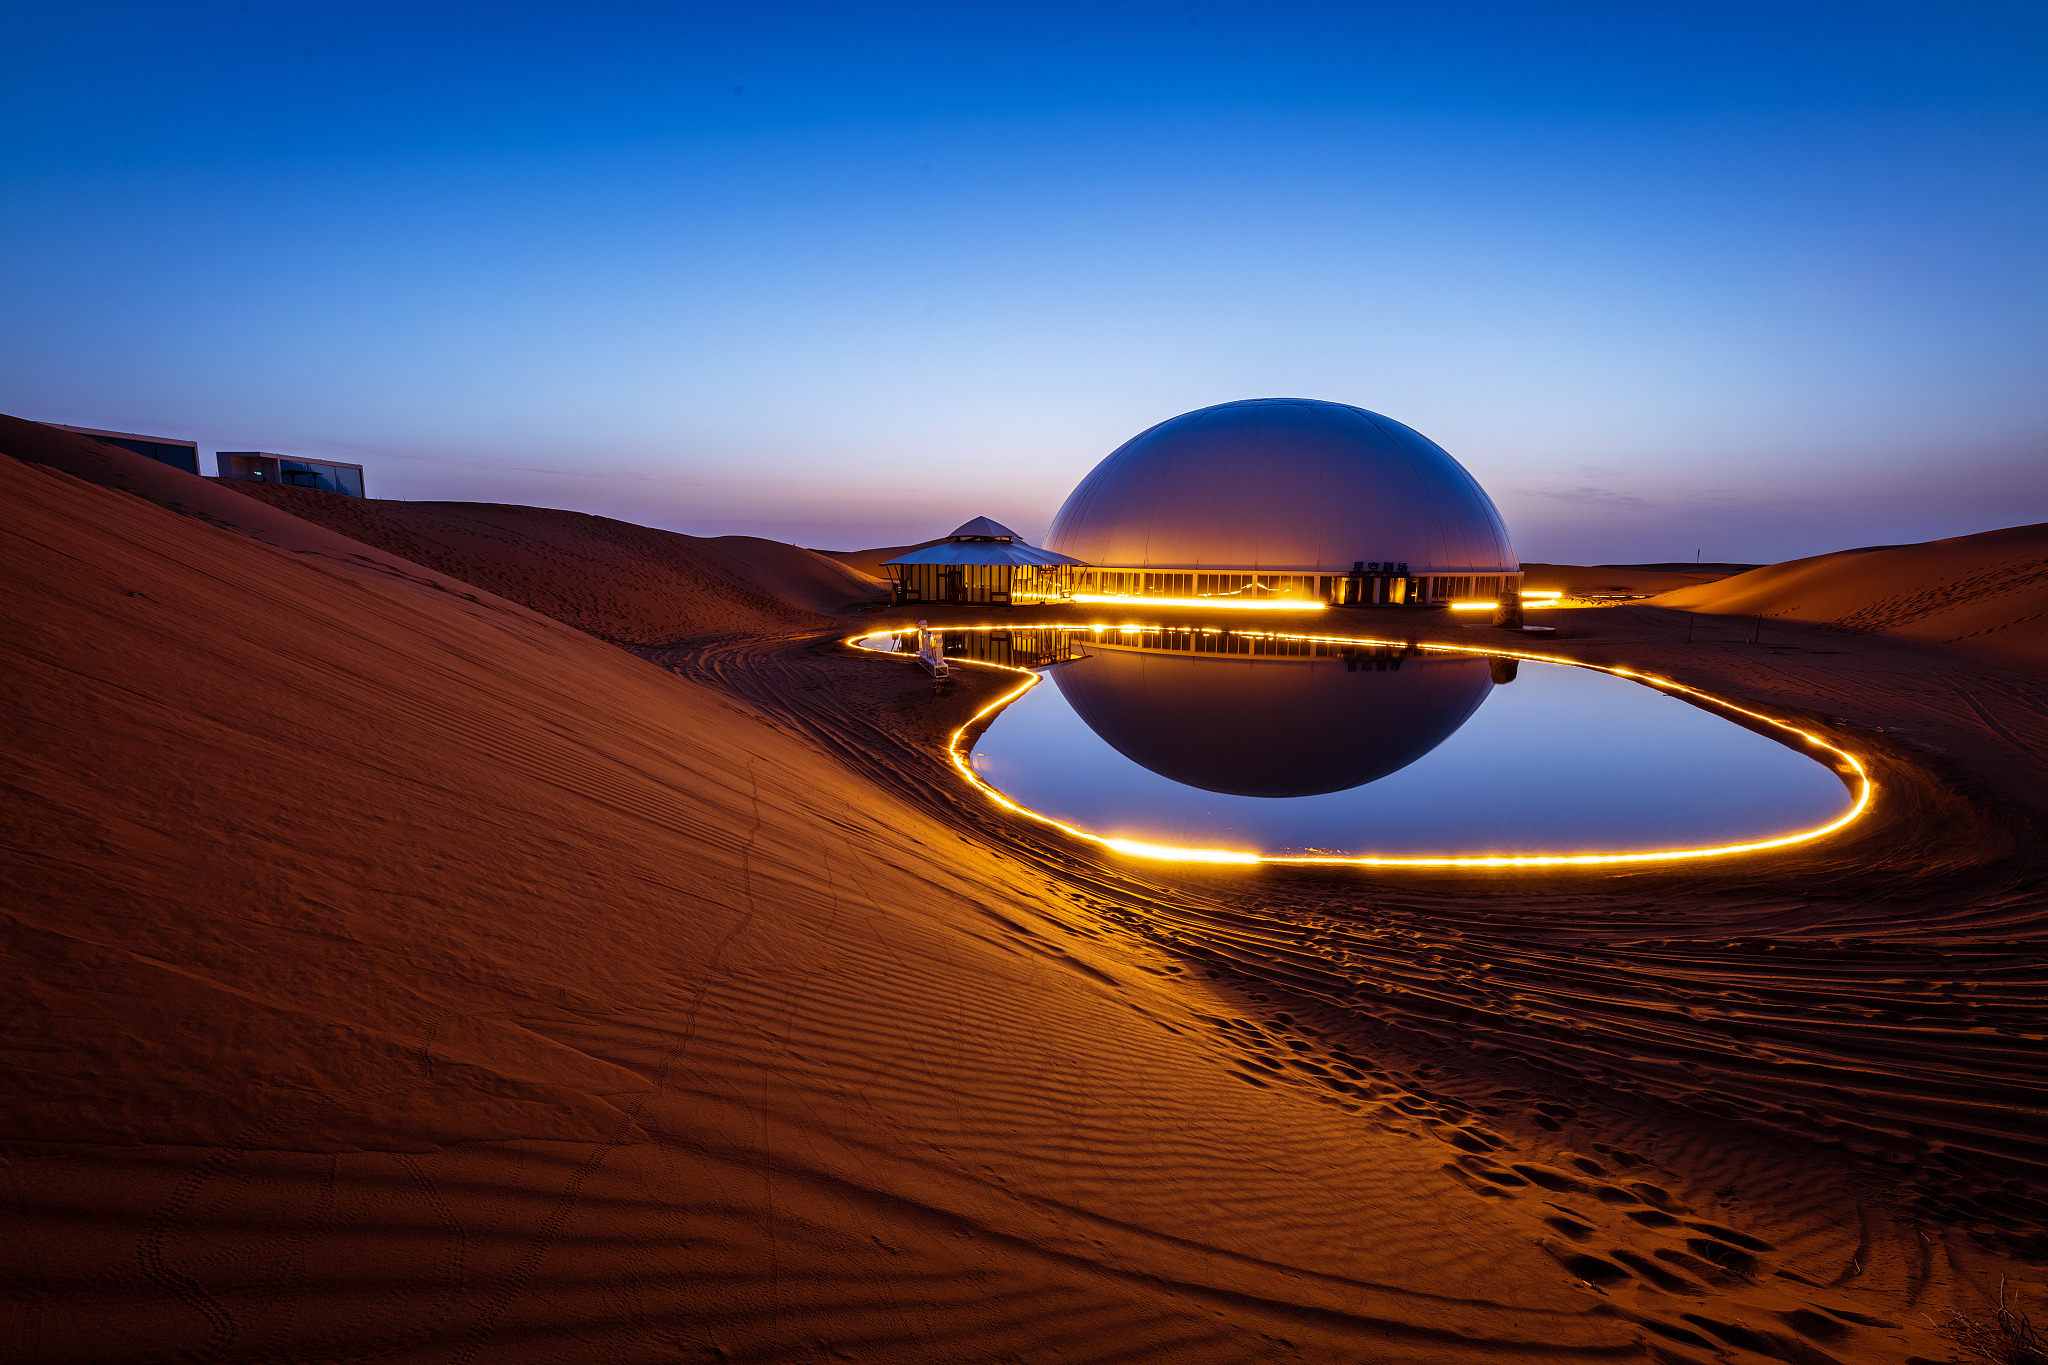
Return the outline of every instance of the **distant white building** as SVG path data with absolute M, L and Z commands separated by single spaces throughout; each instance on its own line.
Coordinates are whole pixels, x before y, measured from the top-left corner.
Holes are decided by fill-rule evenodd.
M 316 489 L 365 498 L 364 470 L 361 465 L 324 460 L 300 459 L 262 452 L 223 452 L 215 454 L 220 477 Z
M 123 448 L 196 475 L 200 474 L 197 443 L 189 440 L 99 429 L 93 429 L 55 423 L 45 423 L 53 428 L 81 435 Z

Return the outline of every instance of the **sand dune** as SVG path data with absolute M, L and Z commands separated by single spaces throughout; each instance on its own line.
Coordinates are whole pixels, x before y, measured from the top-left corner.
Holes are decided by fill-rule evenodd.
M 918 543 L 850 551 L 820 551 L 839 562 L 871 579 L 886 583 L 889 572 L 882 567 L 887 561 L 909 552 L 942 543 L 945 537 Z
M 1846 630 L 1935 643 L 1986 657 L 2036 667 L 2048 666 L 2048 523 L 1918 544 L 1853 550 L 1767 566 L 1707 585 L 1664 592 L 1656 604 L 1690 612 L 1747 615 L 1822 623 Z
M 818 618 L 879 597 L 876 586 L 816 552 L 749 536 L 697 538 L 573 512 L 493 504 L 420 503 L 356 498 L 310 490 L 200 478 L 88 438 L 0 415 L 0 453 L 53 468 L 288 549 L 334 558 L 395 565 L 502 596 L 609 641 L 638 644 L 667 643 L 708 633 L 817 627 Z
M 1613 565 L 1585 566 L 1529 562 L 1522 565 L 1525 591 L 1560 591 L 1568 597 L 1584 600 L 1645 596 L 1713 582 L 1755 566 L 1713 565 Z
M 57 471 L 248 536 L 278 548 L 335 562 L 377 566 L 381 572 L 470 588 L 399 555 L 390 554 L 233 491 L 231 485 L 187 473 L 120 448 L 34 422 L 0 414 L 0 454 Z
M 1282 1337 L 1316 1354 L 1386 1342 L 1393 1358 L 1436 1359 L 1463 1345 L 1597 1357 L 1640 1332 L 1593 1301 L 1556 1303 L 1571 1278 L 1527 1240 L 1493 1248 L 1484 1292 L 1454 1281 L 1471 1245 L 1499 1241 L 1494 1208 L 1440 1170 L 1448 1148 L 1359 1126 L 1340 1110 L 1246 1084 L 1221 1063 L 1194 1015 L 1237 1008 L 1139 944 L 1116 944 L 1070 894 L 865 785 L 797 738 L 718 697 L 536 614 L 291 554 L 91 485 L 6 461 L 8 704 L 16 723 L 9 973 L 18 1052 L 3 1110 L 18 1225 L 4 1252 L 9 1283 L 33 1286 L 12 1326 L 40 1360 L 786 1358 L 833 1351 L 874 1359 L 1250 1359 Z
M 2038 856 L 2020 842 L 2031 778 L 1993 765 L 2000 735 L 1952 706 L 1926 722 L 1951 757 L 2021 795 L 1959 789 L 1907 749 L 1857 730 L 1888 795 L 1872 830 L 1811 863 L 1763 860 L 1708 875 L 1437 880 L 1188 874 L 1065 845 L 948 783 L 934 743 L 997 685 L 970 670 L 941 694 L 904 662 L 849 655 L 824 632 L 716 636 L 636 658 L 511 598 L 581 603 L 558 529 L 490 564 L 503 593 L 464 583 L 218 486 L 101 447 L 49 449 L 51 469 L 0 459 L 0 647 L 6 650 L 7 1017 L 13 1064 L 0 1080 L 0 1141 L 14 1233 L 0 1242 L 8 1358 L 29 1361 L 1666 1361 L 1903 1362 L 1949 1358 L 1936 1322 L 2009 1275 L 2031 1291 L 2039 1275 L 2013 1255 L 2040 1234 L 2039 918 Z M 2045 738 L 2039 696 L 1960 666 L 1953 677 L 2025 746 Z M 1883 640 L 1842 709 L 1915 705 Z M 1672 614 L 1640 608 L 1578 614 L 1595 624 L 1655 632 Z M 456 521 L 435 553 L 484 556 L 485 522 Z M 1645 654 L 1733 669 L 1643 634 Z
M 378 500 L 240 481 L 224 481 L 221 486 L 506 596 L 554 618 L 616 643 L 662 644 L 709 632 L 786 628 L 878 598 L 877 587 L 828 556 L 787 544 L 744 536 L 699 538 L 575 512 L 497 504 Z

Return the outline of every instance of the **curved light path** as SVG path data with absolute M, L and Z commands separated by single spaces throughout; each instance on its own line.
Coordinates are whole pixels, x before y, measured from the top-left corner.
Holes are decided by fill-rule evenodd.
M 972 768 L 964 741 L 974 726 L 1023 695 L 1043 679 L 1029 668 L 968 659 L 947 659 L 948 666 L 965 665 L 1021 674 L 1024 681 L 980 710 L 948 737 L 947 758 L 963 779 L 997 805 L 1072 836 L 1130 856 L 1166 861 L 1248 865 L 1348 865 L 1378 867 L 1478 867 L 1585 866 L 1670 863 L 1778 849 L 1816 841 L 1843 829 L 1867 813 L 1876 789 L 1862 763 L 1852 754 L 1815 733 L 1676 681 L 1624 667 L 1597 664 L 1559 656 L 1504 649 L 1488 649 L 1358 637 L 1233 630 L 1233 634 L 1250 638 L 1345 645 L 1420 649 L 1446 654 L 1520 659 L 1609 673 L 1748 718 L 1823 750 L 1840 761 L 1835 768 L 1848 782 L 1855 798 L 1846 813 L 1827 824 L 1769 839 L 1725 845 L 1664 850 L 1543 855 L 1264 855 L 1238 851 L 1155 844 L 1099 835 L 1018 804 L 981 778 Z M 1007 622 L 996 625 L 951 626 L 934 632 L 979 630 L 1138 631 L 1142 626 L 1077 626 L 1071 623 L 1028 625 Z M 898 629 L 863 632 L 844 641 L 859 648 L 868 640 L 914 632 Z

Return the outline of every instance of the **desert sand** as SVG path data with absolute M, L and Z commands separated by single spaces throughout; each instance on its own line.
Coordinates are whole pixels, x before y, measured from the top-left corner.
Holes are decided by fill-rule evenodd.
M 1757 566 L 1737 565 L 1605 565 L 1590 566 L 1527 562 L 1523 563 L 1523 589 L 1532 592 L 1559 592 L 1583 605 L 1606 600 L 1652 596 L 1677 589 L 1708 584 Z
M 914 550 L 923 549 L 944 542 L 944 536 L 924 542 L 851 551 L 819 551 L 841 564 L 877 582 L 886 583 L 890 572 L 883 567 L 887 561 Z
M 1679 870 L 1372 875 L 1129 862 L 1008 816 L 950 778 L 939 745 L 1006 680 L 974 669 L 937 690 L 908 662 L 853 654 L 840 638 L 904 613 L 822 615 L 862 594 L 788 548 L 748 549 L 531 509 L 260 498 L 89 441 L 0 421 L 8 836 L 5 1346 L 8 1361 L 1926 1361 L 1962 1358 L 1945 1322 L 2042 1289 L 2044 1202 L 2042 881 L 2048 685 L 2023 648 L 1999 657 L 1836 626 L 1702 617 L 1686 645 L 1687 604 L 1555 611 L 1555 653 L 1641 666 L 1824 728 L 1877 774 L 1875 813 L 1827 845 Z M 1402 621 L 1442 639 L 1483 640 L 1483 629 L 1416 615 Z
M 334 493 L 241 481 L 223 481 L 219 485 L 493 592 L 613 643 L 647 645 L 699 637 L 709 631 L 769 631 L 886 597 L 885 589 L 826 555 L 751 536 L 694 537 L 579 513 L 506 505 L 357 499 Z
M 1691 612 L 1742 615 L 1820 623 L 1859 633 L 1876 633 L 1945 646 L 1953 652 L 2012 662 L 2035 670 L 2048 669 L 2048 524 L 2037 524 L 1919 544 L 1858 549 L 1767 566 L 1707 584 L 1677 588 L 1656 598 L 1658 605 Z

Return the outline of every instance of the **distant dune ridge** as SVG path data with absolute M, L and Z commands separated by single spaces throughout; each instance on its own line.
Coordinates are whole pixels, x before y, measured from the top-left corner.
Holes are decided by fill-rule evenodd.
M 1850 550 L 1767 566 L 1705 584 L 1678 588 L 1653 598 L 1651 605 L 1693 612 L 1751 615 L 1819 623 L 1858 633 L 1877 633 L 1955 648 L 2012 663 L 2048 667 L 2048 522 L 1917 544 Z
M 886 562 L 909 552 L 944 543 L 945 536 L 926 541 L 912 544 L 849 551 L 821 551 L 837 561 L 874 580 L 886 582 L 889 572 L 883 567 Z
M 843 569 L 774 542 L 682 537 L 546 510 L 247 494 L 96 442 L 0 418 L 0 817 L 9 892 L 0 910 L 0 1191 L 0 1359 L 46 1364 L 380 1360 L 405 1365 L 674 1361 L 1397 1363 L 1742 1359 L 1892 1365 L 1951 1358 L 1935 1321 L 2033 1273 L 2007 1247 L 2048 1248 L 2038 1097 L 2038 860 L 2009 826 L 1857 730 L 1899 823 L 1813 854 L 1645 879 L 1266 877 L 1130 863 L 1029 829 L 950 782 L 934 740 L 1006 683 L 969 669 L 941 696 L 913 664 L 834 649 Z M 2048 734 L 2031 680 L 1959 664 L 1936 700 L 1872 643 L 1873 658 L 1735 658 L 1759 686 L 1848 679 L 1841 711 L 1907 712 L 1949 752 L 2027 793 Z M 594 637 L 636 643 L 690 637 L 718 691 Z M 1670 613 L 1639 607 L 1583 615 L 1676 628 Z
M 1755 567 L 1751 565 L 1619 565 L 1581 566 L 1557 564 L 1524 563 L 1525 588 L 1533 590 L 1558 590 L 1574 596 L 1647 595 L 1710 581 Z M 944 542 L 944 538 L 914 544 L 849 551 L 820 551 L 876 580 L 887 580 L 886 561 L 906 553 Z
M 793 545 L 748 536 L 695 537 L 576 512 L 499 504 L 378 500 L 243 481 L 224 481 L 222 486 L 491 590 L 616 644 L 663 645 L 708 632 L 784 627 L 880 598 L 876 586 L 831 558 Z
M 614 643 L 658 646 L 706 634 L 815 626 L 818 617 L 881 598 L 879 587 L 826 556 L 788 544 L 744 536 L 699 538 L 575 512 L 510 505 L 381 500 L 243 481 L 200 479 L 84 437 L 10 417 L 0 417 L 0 451 L 144 497 L 170 508 L 292 547 L 320 540 L 315 526 L 357 543 L 342 556 L 370 547 L 513 601 Z
M 1678 588 L 1710 582 L 1756 566 L 1745 565 L 1609 565 L 1587 566 L 1524 562 L 1524 591 L 1554 591 L 1582 599 L 1652 595 Z

